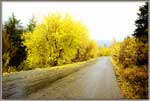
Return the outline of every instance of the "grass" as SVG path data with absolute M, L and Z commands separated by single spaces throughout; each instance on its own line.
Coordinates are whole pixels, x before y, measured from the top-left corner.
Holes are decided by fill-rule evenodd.
M 95 60 L 96 60 L 96 58 L 92 58 L 92 59 L 86 61 L 74 63 L 62 65 L 61 66 L 57 66 L 42 68 L 36 68 L 31 70 L 23 71 L 25 70 L 18 71 L 20 72 L 16 71 L 13 71 L 9 73 L 8 72 L 4 72 L 3 71 L 2 76 L 4 76 L 12 74 L 18 74 L 19 72 L 23 73 L 22 72 L 32 71 L 36 70 L 40 71 L 45 70 L 58 70 L 68 68 L 74 68 L 85 64 L 90 63 Z

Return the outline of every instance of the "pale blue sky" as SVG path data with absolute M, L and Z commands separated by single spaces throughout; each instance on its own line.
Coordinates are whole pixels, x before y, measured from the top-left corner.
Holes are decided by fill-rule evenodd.
M 7 20 L 8 20 L 8 16 L 9 16 L 14 12 L 16 16 L 16 18 L 21 19 L 21 20 L 24 25 L 27 24 L 32 15 L 33 15 L 37 18 L 36 19 L 41 21 L 43 18 L 43 16 L 45 16 L 51 13 L 56 11 L 61 13 L 63 14 L 68 13 L 72 16 L 78 21 L 80 21 L 86 25 L 89 30 L 91 38 L 97 40 L 112 40 L 112 38 L 116 38 L 117 41 L 122 40 L 127 36 L 132 34 L 135 28 L 134 22 L 137 18 L 137 14 L 139 7 L 140 6 L 144 4 L 144 2 L 2 2 L 2 20 L 3 22 Z

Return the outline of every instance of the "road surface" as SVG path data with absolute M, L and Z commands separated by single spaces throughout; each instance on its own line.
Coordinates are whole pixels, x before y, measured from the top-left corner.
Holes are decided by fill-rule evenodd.
M 68 76 L 58 80 L 54 82 L 49 84 L 50 85 L 46 87 L 37 91 L 37 92 L 32 93 L 25 98 L 27 99 L 85 99 L 93 99 L 91 100 L 98 99 L 121 99 L 122 97 L 120 93 L 120 89 L 119 89 L 115 75 L 113 69 L 112 65 L 110 61 L 110 57 L 102 57 L 98 59 L 98 60 L 95 64 L 88 66 L 76 72 L 71 74 Z

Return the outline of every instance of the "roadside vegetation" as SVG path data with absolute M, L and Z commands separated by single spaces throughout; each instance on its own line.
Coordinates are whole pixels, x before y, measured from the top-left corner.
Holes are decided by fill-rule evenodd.
M 127 37 L 124 41 L 120 42 L 114 43 L 112 47 L 112 63 L 114 64 L 115 70 L 119 83 L 122 93 L 122 94 L 125 98 L 142 99 L 147 99 L 148 97 L 148 3 L 146 3 L 146 4 L 139 8 L 138 18 L 135 22 L 136 28 L 133 35 L 131 37 Z
M 111 51 L 110 47 L 102 46 L 100 47 L 99 48 L 99 54 L 97 55 L 102 56 L 110 56 L 111 55 Z
M 51 69 L 60 67 L 62 71 L 62 69 L 70 67 L 70 69 L 78 67 L 79 68 L 81 64 L 85 64 L 97 57 L 106 56 L 112 56 L 111 60 L 118 80 L 122 95 L 126 98 L 139 99 L 148 99 L 148 3 L 144 3 L 146 4 L 140 7 L 137 20 L 135 22 L 136 28 L 132 35 L 125 38 L 122 42 L 118 42 L 114 39 L 109 47 L 104 46 L 98 47 L 97 43 L 88 36 L 90 36 L 88 30 L 85 25 L 78 21 L 77 21 L 67 14 L 66 15 L 62 15 L 58 13 L 53 13 L 45 17 L 42 22 L 38 23 L 33 15 L 27 26 L 22 26 L 21 21 L 16 18 L 14 14 L 9 17 L 8 21 L 3 24 L 2 29 L 2 64 L 3 62 L 2 68 L 3 76 L 12 72 L 17 72 L 36 69 L 40 68 L 39 70 L 45 69 L 43 68 L 49 67 L 44 70 Z M 62 74 L 69 72 L 71 70 L 66 71 L 67 69 Z
M 97 43 L 89 38 L 89 34 L 87 29 L 86 26 L 72 18 L 70 15 L 66 14 L 67 15 L 62 15 L 58 13 L 52 13 L 44 18 L 43 22 L 39 23 L 38 24 L 33 16 L 26 27 L 22 27 L 20 20 L 17 20 L 14 14 L 10 17 L 8 21 L 4 23 L 3 30 L 3 58 L 2 56 L 3 62 L 3 73 L 6 72 L 12 72 L 25 70 L 29 70 L 37 68 L 41 68 L 57 66 L 79 62 L 86 61 L 92 58 L 94 58 L 98 56 L 98 47 Z

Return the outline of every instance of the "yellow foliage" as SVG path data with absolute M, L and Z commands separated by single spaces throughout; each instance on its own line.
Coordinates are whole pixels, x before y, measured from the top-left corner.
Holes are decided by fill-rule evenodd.
M 28 67 L 32 69 L 33 68 L 41 68 L 47 66 L 54 66 L 58 65 L 67 64 L 74 62 L 83 61 L 88 59 L 92 56 L 86 55 L 87 53 L 93 55 L 92 57 L 96 57 L 95 56 L 95 52 L 96 51 L 86 49 L 89 47 L 91 47 L 95 50 L 97 46 L 90 41 L 88 31 L 86 27 L 81 23 L 71 18 L 72 17 L 68 15 L 64 16 L 58 13 L 53 13 L 45 17 L 44 21 L 40 24 L 36 26 L 33 32 L 28 32 L 23 34 L 23 38 L 25 39 L 24 44 L 27 48 L 27 53 L 28 51 L 26 63 L 24 64 L 28 64 Z
M 109 47 L 100 47 L 99 50 L 99 56 L 110 56 L 111 55 L 111 51 Z
M 120 66 L 123 66 L 117 63 L 117 62 L 112 59 L 113 60 L 111 60 L 114 65 L 115 72 L 117 76 L 117 78 L 119 82 L 119 87 L 120 85 L 122 95 L 126 98 L 139 99 L 144 99 L 148 97 L 148 71 L 146 67 L 146 66 L 139 67 L 137 66 L 132 66 L 127 68 L 123 68 Z

